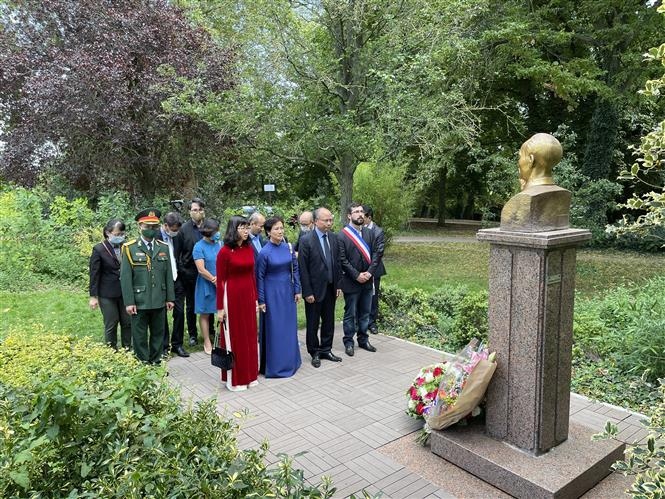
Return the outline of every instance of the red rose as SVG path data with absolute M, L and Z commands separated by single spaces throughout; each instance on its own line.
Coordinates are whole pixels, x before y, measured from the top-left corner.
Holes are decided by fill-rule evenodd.
M 440 376 L 442 373 L 442 369 L 440 367 L 436 367 L 433 372 L 433 376 L 436 377 Z
M 415 387 L 411 387 L 410 391 L 410 395 L 411 399 L 416 400 L 418 399 L 418 393 Z
M 424 409 L 425 405 L 422 403 L 418 403 L 416 407 L 416 414 L 421 416 Z

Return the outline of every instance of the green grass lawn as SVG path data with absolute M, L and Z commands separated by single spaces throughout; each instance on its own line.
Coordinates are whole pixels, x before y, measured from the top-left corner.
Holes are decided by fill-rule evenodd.
M 470 243 L 394 243 L 387 249 L 384 259 L 388 274 L 382 282 L 394 284 L 408 288 L 417 288 L 430 291 L 444 284 L 464 284 L 474 290 L 487 289 L 489 245 L 485 243 Z M 653 276 L 660 275 L 665 264 L 665 254 L 649 254 L 612 250 L 581 249 L 578 253 L 576 287 L 582 297 L 592 297 L 616 286 L 637 284 Z
M 385 263 L 388 273 L 383 282 L 410 288 L 420 288 L 428 292 L 444 284 L 463 284 L 474 290 L 487 289 L 488 262 L 489 248 L 486 243 L 394 243 L 386 250 Z M 35 322 L 47 325 L 53 332 L 102 338 L 102 319 L 100 311 L 89 311 L 87 294 L 84 288 L 52 287 L 19 293 L 0 291 L 0 337 L 17 324 Z M 577 288 L 581 297 L 592 297 L 616 286 L 636 284 L 661 273 L 665 265 L 665 254 L 643 254 L 612 250 L 597 250 L 585 249 L 578 252 Z M 298 307 L 299 327 L 304 327 L 304 308 L 302 304 Z M 343 313 L 343 300 L 339 300 L 336 309 L 337 320 L 341 320 Z

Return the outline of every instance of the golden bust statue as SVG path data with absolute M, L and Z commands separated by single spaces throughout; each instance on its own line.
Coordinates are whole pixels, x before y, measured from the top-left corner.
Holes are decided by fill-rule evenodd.
M 569 216 L 571 195 L 570 191 L 554 185 L 552 174 L 553 167 L 561 160 L 563 153 L 561 145 L 557 139 L 550 134 L 540 133 L 533 136 L 522 145 L 520 149 L 518 163 L 522 192 L 512 197 L 505 205 L 501 213 L 501 220 L 500 229 L 508 231 L 531 232 L 551 231 L 569 227 Z

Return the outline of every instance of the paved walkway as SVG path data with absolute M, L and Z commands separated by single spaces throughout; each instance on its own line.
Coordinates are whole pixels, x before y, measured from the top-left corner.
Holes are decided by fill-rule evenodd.
M 270 442 L 269 462 L 276 462 L 278 453 L 303 454 L 295 458 L 296 466 L 304 470 L 305 479 L 317 484 L 322 475 L 330 475 L 337 489 L 336 497 L 362 494 L 363 489 L 372 495 L 382 491 L 385 498 L 448 498 L 457 496 L 455 490 L 441 488 L 414 471 L 414 466 L 406 466 L 399 453 L 383 451 L 422 427 L 422 423 L 409 418 L 405 413 L 406 400 L 404 393 L 421 367 L 442 360 L 442 353 L 389 336 L 377 335 L 370 339 L 379 352 L 371 353 L 358 349 L 354 357 L 345 356 L 341 347 L 341 326 L 337 325 L 334 353 L 343 357 L 343 362 L 337 364 L 323 359 L 320 369 L 313 368 L 304 346 L 304 331 L 299 332 L 303 365 L 294 377 L 286 379 L 260 379 L 259 385 L 244 392 L 231 393 L 220 383 L 219 370 L 210 365 L 209 357 L 202 352 L 194 353 L 187 359 L 175 357 L 169 361 L 170 381 L 182 388 L 183 397 L 196 401 L 216 397 L 219 412 L 229 414 L 247 409 L 252 416 L 242 424 L 239 440 L 241 448 L 257 448 L 265 438 Z M 644 437 L 646 433 L 639 423 L 639 416 L 615 407 L 592 402 L 583 397 L 573 394 L 571 401 L 572 419 L 600 431 L 608 419 L 620 424 L 620 438 L 631 443 Z

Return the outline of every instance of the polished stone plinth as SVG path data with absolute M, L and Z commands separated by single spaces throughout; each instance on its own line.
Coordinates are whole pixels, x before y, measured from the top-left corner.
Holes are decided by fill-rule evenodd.
M 487 435 L 537 455 L 543 453 L 568 439 L 571 370 L 573 310 L 575 283 L 576 247 L 590 238 L 589 230 L 569 229 L 535 233 L 510 232 L 499 229 L 485 229 L 477 233 L 478 240 L 490 242 L 489 289 L 489 344 L 491 350 L 496 351 L 497 369 L 487 391 Z
M 474 425 L 463 427 L 454 427 L 441 431 L 433 431 L 430 439 L 432 452 L 481 479 L 517 498 L 578 498 L 609 474 L 611 463 L 623 458 L 625 444 L 614 440 L 591 441 L 592 429 L 570 422 L 568 439 L 548 452 L 537 456 L 486 435 L 484 425 Z

